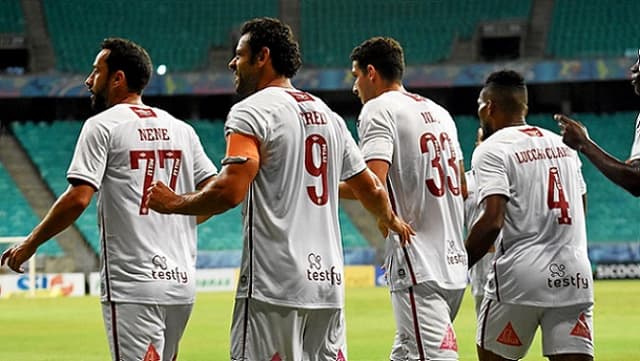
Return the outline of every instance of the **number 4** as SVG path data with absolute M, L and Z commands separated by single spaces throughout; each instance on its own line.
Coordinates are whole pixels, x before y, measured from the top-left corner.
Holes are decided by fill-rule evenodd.
M 569 204 L 565 197 L 562 184 L 561 184 L 559 175 L 558 170 L 555 166 L 549 169 L 548 193 L 547 202 L 549 209 L 560 209 L 560 217 L 558 217 L 558 223 L 570 225 L 571 223 L 571 218 L 569 216 Z M 558 200 L 556 202 L 556 189 L 557 193 Z

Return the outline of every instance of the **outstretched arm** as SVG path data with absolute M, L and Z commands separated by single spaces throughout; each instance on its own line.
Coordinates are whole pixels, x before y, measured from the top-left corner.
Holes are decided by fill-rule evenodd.
M 237 206 L 244 198 L 252 182 L 259 170 L 260 160 L 257 140 L 249 135 L 235 133 L 228 136 L 227 141 L 227 154 L 222 163 L 222 171 L 198 191 L 181 195 L 176 194 L 162 182 L 154 182 L 148 190 L 148 207 L 156 211 L 167 214 L 172 213 L 201 216 L 209 216 L 222 213 Z
M 613 182 L 623 188 L 636 197 L 640 196 L 640 161 L 636 160 L 623 162 L 610 155 L 589 138 L 586 128 L 579 122 L 560 114 L 556 114 L 554 118 L 558 123 L 560 127 L 564 142 L 572 148 L 582 153 L 608 178 Z
M 362 203 L 364 207 L 378 219 L 378 224 L 381 231 L 386 236 L 389 228 L 394 231 L 400 236 L 400 242 L 403 246 L 411 242 L 411 236 L 416 233 L 410 226 L 396 216 L 391 207 L 387 193 L 383 184 L 371 170 L 368 168 L 362 172 L 346 181 L 346 183 L 357 199 Z
M 2 255 L 0 259 L 0 264 L 4 265 L 5 263 L 13 270 L 20 273 L 24 273 L 24 269 L 20 266 L 33 255 L 38 247 L 68 227 L 79 217 L 89 204 L 95 191 L 91 185 L 84 183 L 77 183 L 69 186 L 67 190 L 61 195 L 50 209 L 44 218 L 32 231 L 23 242 L 6 250 Z
M 485 208 L 483 214 L 472 227 L 465 242 L 465 247 L 468 254 L 468 267 L 470 268 L 487 253 L 497 238 L 503 225 L 504 221 L 507 198 L 502 195 L 490 195 L 484 199 Z

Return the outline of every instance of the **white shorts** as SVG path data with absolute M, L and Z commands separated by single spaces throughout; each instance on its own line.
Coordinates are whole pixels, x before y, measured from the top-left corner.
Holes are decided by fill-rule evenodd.
M 292 361 L 347 361 L 346 338 L 346 329 L 343 309 L 307 309 L 287 307 L 270 304 L 253 299 L 237 298 L 234 307 L 231 332 L 231 361 L 267 361 L 271 360 Z
M 410 288 L 391 292 L 391 297 L 396 323 L 396 334 L 390 357 L 391 361 L 408 360 L 458 360 L 457 352 L 458 348 L 454 329 L 452 323 L 459 309 L 464 293 L 464 289 L 456 290 L 450 290 L 442 289 L 432 282 L 424 282 Z
M 594 355 L 593 334 L 593 304 L 582 304 L 563 307 L 540 307 L 506 304 L 485 298 L 482 305 L 481 312 L 478 322 L 476 342 L 482 348 L 507 359 L 519 359 L 525 356 L 531 344 L 538 326 L 542 328 L 542 349 L 545 357 L 566 353 Z
M 142 360 L 149 361 L 173 361 L 177 359 L 178 345 L 184 331 L 193 307 L 193 304 L 177 305 L 157 305 L 126 303 L 102 302 L 102 309 L 104 322 L 111 354 L 114 361 Z

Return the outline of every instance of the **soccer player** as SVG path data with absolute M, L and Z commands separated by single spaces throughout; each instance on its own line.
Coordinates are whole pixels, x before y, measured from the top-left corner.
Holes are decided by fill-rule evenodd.
M 584 201 L 586 190 L 577 153 L 564 144 L 559 136 L 545 129 L 529 125 L 525 121 L 527 110 L 527 90 L 523 77 L 514 71 L 504 70 L 490 74 L 478 98 L 478 112 L 485 139 L 474 151 L 472 162 L 478 190 L 477 197 L 484 211 L 467 236 L 466 245 L 471 266 L 493 245 L 501 229 L 503 234 L 496 244 L 496 251 L 478 322 L 476 341 L 480 360 L 516 360 L 525 356 L 539 325 L 542 331 L 543 354 L 553 361 L 584 361 L 593 359 L 592 319 L 593 301 L 593 283 L 590 264 L 587 255 Z
M 474 303 L 477 318 L 480 314 L 480 309 L 484 295 L 484 288 L 491 265 L 491 262 L 496 248 L 492 246 L 486 254 L 471 267 L 469 269 L 469 277 L 471 288 L 471 292 L 474 297 Z M 475 180 L 475 172 L 471 169 L 465 173 L 467 196 L 464 200 L 465 228 L 469 231 L 482 212 L 482 208 L 477 201 L 477 188 Z M 482 128 L 478 128 L 476 146 L 480 144 L 483 138 Z
M 561 114 L 557 114 L 553 117 L 558 121 L 563 137 L 563 141 L 572 148 L 584 154 L 606 177 L 619 186 L 623 188 L 636 197 L 640 197 L 640 113 L 637 117 L 635 131 L 635 135 L 630 157 L 625 163 L 613 157 L 602 149 L 594 142 L 589 138 L 587 130 L 581 123 Z M 638 59 L 631 69 L 631 82 L 636 94 L 640 96 L 640 49 Z
M 361 202 L 378 218 L 383 229 L 398 232 L 400 240 L 408 242 L 412 229 L 392 213 L 386 192 L 373 173 L 369 172 L 342 119 L 328 108 L 319 98 L 293 87 L 291 81 L 301 64 L 299 48 L 288 25 L 272 18 L 257 18 L 243 24 L 239 41 L 229 67 L 234 72 L 236 92 L 247 97 L 232 107 L 225 124 L 227 150 L 219 176 L 202 191 L 178 196 L 159 181 L 150 188 L 149 206 L 156 211 L 186 214 L 215 214 L 223 212 L 243 202 L 243 255 L 231 329 L 231 360 L 310 360 L 327 361 L 346 360 L 343 259 L 338 214 L 338 184 L 341 179 L 351 185 Z
M 146 189 L 154 179 L 163 180 L 179 192 L 193 191 L 211 181 L 217 170 L 204 152 L 198 136 L 190 126 L 160 109 L 147 106 L 142 102 L 141 95 L 151 76 L 152 66 L 149 56 L 143 48 L 127 39 L 110 38 L 103 41 L 92 70 L 85 83 L 91 93 L 92 107 L 101 112 L 85 121 L 67 175 L 70 186 L 58 199 L 46 215 L 21 244 L 7 250 L 0 259 L 16 272 L 23 272 L 22 264 L 33 255 L 37 247 L 72 224 L 86 208 L 97 190 L 101 249 L 101 298 L 104 321 L 113 360 L 176 360 L 178 345 L 191 312 L 195 296 L 196 216 L 171 216 L 150 212 L 146 205 Z
M 393 233 L 386 238 L 385 267 L 396 323 L 396 334 L 390 356 L 391 360 L 457 360 L 457 343 L 452 323 L 459 309 L 467 281 L 467 257 L 463 242 L 463 196 L 465 192 L 464 169 L 455 123 L 449 113 L 442 107 L 431 100 L 405 90 L 402 84 L 404 65 L 403 49 L 397 41 L 391 38 L 373 37 L 354 48 L 351 55 L 354 80 L 353 91 L 364 105 L 358 118 L 358 130 L 361 151 L 368 166 L 386 186 L 395 212 L 415 228 L 416 234 L 409 245 L 402 244 Z M 346 185 L 341 188 L 341 196 L 351 199 L 350 188 Z

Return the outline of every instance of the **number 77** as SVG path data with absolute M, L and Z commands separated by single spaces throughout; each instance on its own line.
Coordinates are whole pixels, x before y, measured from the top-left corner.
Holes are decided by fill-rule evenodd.
M 155 173 L 156 151 L 152 150 L 130 150 L 130 161 L 131 169 L 140 169 L 140 161 L 146 161 L 146 168 L 144 174 L 144 179 L 139 214 L 142 215 L 147 215 L 149 211 L 146 205 L 147 199 L 147 195 L 146 191 L 150 186 L 153 181 Z M 178 176 L 180 170 L 182 151 L 180 150 L 157 150 L 159 165 L 160 168 L 165 168 L 165 164 L 167 160 L 172 159 L 174 160 L 171 171 L 171 175 L 169 183 L 169 187 L 173 190 L 175 190 Z

